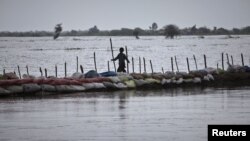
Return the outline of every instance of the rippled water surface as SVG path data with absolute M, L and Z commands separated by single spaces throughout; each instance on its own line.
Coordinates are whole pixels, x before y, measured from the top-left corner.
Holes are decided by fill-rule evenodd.
M 109 37 L 93 37 L 61 37 L 57 40 L 53 40 L 52 37 L 0 37 L 0 62 L 1 66 L 0 69 L 1 73 L 4 67 L 8 71 L 17 71 L 17 65 L 20 65 L 21 71 L 22 74 L 26 72 L 25 66 L 28 65 L 30 73 L 36 75 L 40 75 L 39 67 L 47 68 L 48 72 L 48 75 L 55 75 L 55 65 L 58 65 L 59 76 L 64 76 L 64 62 L 67 62 L 67 68 L 68 76 L 76 71 L 76 56 L 79 56 L 79 64 L 83 65 L 85 72 L 94 68 L 93 52 L 96 52 L 97 66 L 97 70 L 100 72 L 107 71 L 107 63 L 112 57 L 111 55 Z M 147 71 L 150 71 L 149 60 L 152 60 L 154 71 L 161 72 L 163 67 L 165 71 L 171 70 L 170 57 L 176 56 L 181 71 L 187 71 L 186 58 L 187 56 L 190 60 L 190 65 L 191 69 L 195 69 L 193 59 L 193 55 L 196 55 L 199 68 L 204 68 L 203 54 L 207 54 L 207 65 L 211 67 L 216 67 L 218 62 L 221 67 L 221 53 L 224 52 L 229 54 L 229 60 L 233 54 L 235 64 L 241 64 L 240 53 L 244 53 L 245 59 L 245 64 L 249 64 L 250 52 L 250 36 L 238 36 L 241 38 L 228 38 L 224 35 L 220 36 L 207 36 L 203 39 L 201 39 L 196 36 L 182 36 L 172 40 L 170 39 L 166 39 L 162 36 L 145 36 L 137 40 L 133 37 L 112 37 L 115 56 L 119 53 L 119 48 L 122 47 L 127 46 L 130 61 L 132 56 L 135 58 L 135 71 L 139 73 L 139 57 L 146 57 Z M 110 66 L 113 71 L 113 66 L 110 62 Z M 132 68 L 130 63 L 130 69 Z
M 0 140 L 9 141 L 15 140 L 28 141 L 83 140 L 142 140 L 147 141 L 158 140 L 197 141 L 203 141 L 207 140 L 207 124 L 250 124 L 250 101 L 249 88 L 225 89 L 214 89 L 208 88 L 206 89 L 196 88 L 194 89 L 179 89 L 152 91 L 126 91 L 87 93 L 82 93 L 51 97 L 17 98 L 0 99 Z

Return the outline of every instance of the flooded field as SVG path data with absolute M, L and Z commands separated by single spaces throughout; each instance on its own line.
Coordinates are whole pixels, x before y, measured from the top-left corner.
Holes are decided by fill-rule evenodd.
M 207 140 L 207 124 L 250 124 L 250 102 L 249 87 L 243 87 L 234 89 L 217 89 L 209 88 L 203 89 L 199 88 L 191 89 L 177 89 L 153 91 L 126 91 L 87 93 L 81 93 L 50 97 L 16 98 L 0 99 L 0 140 L 7 141 L 12 141 L 16 140 L 23 141 L 52 141 L 61 140 L 66 141 L 75 140 L 73 141 L 82 140 L 141 140 L 150 141 L 154 140 L 189 141 L 203 141 Z
M 39 68 L 40 66 L 43 70 L 47 67 L 48 75 L 55 75 L 55 65 L 58 65 L 58 76 L 64 76 L 64 62 L 67 62 L 67 71 L 69 76 L 76 71 L 76 56 L 79 56 L 79 64 L 83 65 L 85 72 L 95 69 L 94 65 L 93 54 L 95 51 L 97 62 L 97 69 L 100 73 L 108 70 L 107 63 L 112 57 L 110 49 L 110 43 L 109 41 L 110 37 L 98 37 L 94 36 L 90 37 L 79 37 L 61 37 L 57 40 L 53 40 L 52 37 L 0 37 L 0 73 L 4 69 L 7 71 L 17 71 L 17 65 L 20 65 L 21 73 L 26 73 L 26 69 L 25 66 L 28 65 L 30 74 L 38 76 L 40 75 Z M 132 55 L 135 59 L 135 71 L 139 73 L 139 56 L 146 58 L 147 71 L 150 72 L 150 66 L 149 61 L 151 58 L 155 72 L 161 72 L 163 67 L 165 71 L 171 70 L 170 58 L 176 55 L 180 71 L 187 71 L 186 58 L 187 56 L 190 60 L 190 70 L 195 69 L 195 65 L 193 59 L 193 55 L 196 55 L 198 66 L 200 69 L 204 68 L 203 54 L 207 54 L 207 63 L 208 67 L 216 67 L 218 62 L 221 67 L 221 52 L 228 53 L 230 58 L 231 54 L 234 58 L 234 64 L 241 64 L 240 54 L 243 53 L 245 57 L 245 64 L 249 65 L 250 51 L 249 47 L 250 45 L 250 36 L 235 36 L 238 38 L 229 38 L 225 35 L 220 36 L 207 36 L 203 39 L 198 38 L 197 36 L 182 36 L 172 40 L 170 39 L 166 39 L 162 36 L 146 36 L 142 37 L 138 40 L 133 37 L 112 37 L 115 55 L 119 54 L 119 48 L 127 46 L 130 62 L 132 57 Z M 111 70 L 113 70 L 113 65 L 110 63 Z M 226 55 L 224 55 L 224 60 L 226 60 Z M 132 68 L 130 63 L 130 69 Z

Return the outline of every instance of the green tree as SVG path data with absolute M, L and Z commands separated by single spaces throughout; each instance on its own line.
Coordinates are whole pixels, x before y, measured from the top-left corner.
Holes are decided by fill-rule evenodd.
M 164 36 L 165 34 L 166 38 L 170 38 L 169 37 L 172 39 L 175 38 L 173 37 L 179 35 L 180 32 L 179 27 L 173 24 L 169 24 L 171 25 L 166 25 L 164 28 Z

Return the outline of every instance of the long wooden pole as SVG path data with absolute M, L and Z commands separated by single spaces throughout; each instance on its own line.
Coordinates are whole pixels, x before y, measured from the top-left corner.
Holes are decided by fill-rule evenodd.
M 107 61 L 108 69 L 109 72 L 110 70 L 110 68 L 109 61 Z
M 164 68 L 162 66 L 162 72 L 164 75 Z
M 57 65 L 55 65 L 55 75 L 57 78 Z
M 76 58 L 76 63 L 77 67 L 76 68 L 76 72 L 78 72 L 78 55 Z
M 94 61 L 95 71 L 97 72 L 96 60 L 96 56 L 94 51 Z
M 26 67 L 27 75 L 29 75 L 29 69 L 27 64 Z
M 227 61 L 228 66 L 230 64 L 229 60 L 229 56 L 228 53 L 226 53 Z
M 188 72 L 190 72 L 189 61 L 188 57 L 186 58 L 187 62 Z
M 110 38 L 111 51 L 112 55 L 112 59 L 114 59 L 114 56 L 112 43 L 112 39 Z M 115 71 L 116 73 L 116 66 L 115 61 L 113 61 Z
M 47 79 L 47 69 L 45 67 L 45 76 Z
M 5 75 L 5 69 L 3 69 L 3 75 Z
M 21 78 L 21 74 L 19 64 L 18 66 L 18 71 L 20 80 Z
M 132 70 L 134 74 L 134 58 L 132 56 Z
M 150 60 L 151 70 L 153 75 L 153 70 L 152 61 Z
M 141 58 L 139 56 L 139 71 L 141 75 Z
M 171 64 L 172 72 L 174 72 L 173 59 L 173 57 L 171 57 Z
M 234 62 L 232 54 L 231 56 L 231 62 L 233 66 L 234 64 Z
M 80 65 L 81 74 L 82 73 L 84 73 L 84 70 L 82 65 Z
M 65 69 L 65 77 L 67 77 L 67 65 L 66 61 L 64 65 Z
M 144 57 L 143 56 L 143 61 L 144 69 L 144 73 L 146 73 L 146 62 Z
M 175 62 L 177 71 L 178 73 L 179 71 L 177 60 L 176 56 L 173 58 L 175 58 Z
M 196 70 L 198 70 L 197 63 L 195 55 L 193 55 L 193 57 L 195 64 Z
M 129 75 L 129 64 L 127 60 L 127 72 Z M 128 57 L 128 53 L 127 46 L 125 46 L 126 53 L 127 59 Z
M 222 68 L 224 71 L 224 53 L 220 54 L 222 55 Z
M 242 53 L 241 54 L 242 66 L 244 66 L 244 57 Z
M 207 67 L 206 55 L 204 53 L 204 63 L 206 69 Z
M 42 68 L 41 67 L 39 68 L 41 76 L 43 76 Z

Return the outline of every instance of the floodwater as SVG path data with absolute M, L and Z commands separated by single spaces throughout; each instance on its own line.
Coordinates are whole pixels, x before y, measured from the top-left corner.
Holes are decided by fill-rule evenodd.
M 241 87 L 243 88 L 219 89 L 209 88 L 203 89 L 199 88 L 189 89 L 178 89 L 151 91 L 126 91 L 87 93 L 83 93 L 64 95 L 51 97 L 17 98 L 0 99 L 0 141 L 59 141 L 98 140 L 105 141 L 120 140 L 129 141 L 134 140 L 153 141 L 151 140 L 160 141 L 166 140 L 173 141 L 207 141 L 207 124 L 250 124 L 250 102 L 249 87 Z
M 76 71 L 76 56 L 79 56 L 79 64 L 83 65 L 85 72 L 95 69 L 94 64 L 93 53 L 96 53 L 97 72 L 103 72 L 108 70 L 107 63 L 112 58 L 109 37 L 98 37 L 94 36 L 90 37 L 75 37 L 61 37 L 57 40 L 53 40 L 52 37 L 0 37 L 0 73 L 5 69 L 7 73 L 9 71 L 17 71 L 17 65 L 19 65 L 22 74 L 26 73 L 25 65 L 29 65 L 29 73 L 38 76 L 40 75 L 39 68 L 40 66 L 44 72 L 45 67 L 48 71 L 48 75 L 55 75 L 55 65 L 58 66 L 58 76 L 64 76 L 64 62 L 67 62 L 67 72 L 69 76 Z M 221 52 L 228 53 L 230 61 L 231 63 L 231 54 L 234 59 L 234 64 L 241 64 L 240 54 L 243 53 L 244 55 L 245 64 L 249 65 L 250 51 L 249 47 L 250 45 L 250 36 L 246 35 L 234 36 L 237 38 L 229 38 L 225 35 L 220 36 L 207 36 L 203 39 L 201 39 L 196 36 L 182 36 L 172 40 L 170 39 L 166 39 L 162 36 L 143 36 L 138 40 L 131 36 L 119 37 L 112 37 L 114 52 L 115 57 L 119 52 L 119 48 L 127 46 L 129 59 L 134 57 L 135 71 L 139 73 L 139 57 L 146 59 L 146 72 L 151 72 L 149 60 L 152 60 L 153 68 L 154 72 L 162 72 L 162 66 L 165 71 L 171 70 L 171 57 L 176 56 L 179 68 L 182 71 L 187 71 L 186 57 L 189 57 L 190 69 L 195 69 L 195 63 L 194 65 L 193 55 L 197 57 L 198 68 L 204 68 L 203 54 L 206 54 L 207 58 L 207 66 L 216 68 L 217 64 L 221 67 Z M 113 71 L 113 65 L 110 61 L 110 67 Z M 226 54 L 224 55 L 224 59 L 226 63 Z M 130 62 L 130 73 L 132 67 Z M 118 62 L 116 62 L 116 66 L 118 66 Z M 227 66 L 225 62 L 225 68 Z

